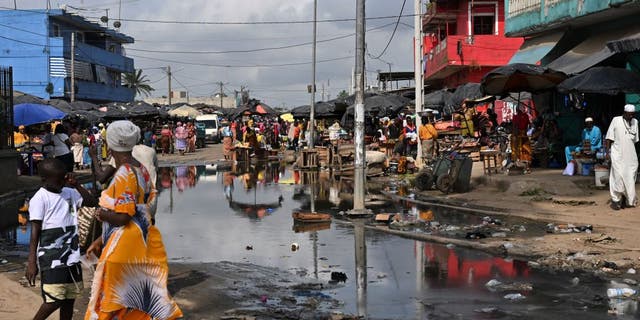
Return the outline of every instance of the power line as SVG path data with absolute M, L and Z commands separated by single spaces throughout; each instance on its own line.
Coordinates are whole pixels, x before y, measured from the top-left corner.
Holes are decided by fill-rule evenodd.
M 306 24 L 313 23 L 313 20 L 300 20 L 278 21 L 191 21 L 169 20 L 138 19 L 128 19 L 120 19 L 120 21 L 130 22 L 145 23 L 172 24 L 195 25 L 273 25 L 296 24 Z M 400 18 L 407 17 L 413 17 L 417 14 L 407 14 L 409 15 L 393 16 L 387 16 L 369 17 L 365 20 L 379 20 Z M 317 20 L 318 23 L 325 23 L 346 22 L 355 21 L 355 18 L 338 18 L 334 19 Z M 87 17 L 90 18 L 101 18 L 99 17 Z
M 185 54 L 216 54 L 239 53 L 247 53 L 265 51 L 278 50 L 291 48 L 305 46 L 313 44 L 313 42 L 307 42 L 303 43 L 288 45 L 273 47 L 259 48 L 255 49 L 239 50 L 215 51 L 174 51 L 152 50 L 145 49 L 127 48 L 128 51 L 133 51 L 155 53 Z M 326 39 L 315 41 L 318 43 L 323 43 L 337 40 L 351 37 L 355 35 L 355 32 L 350 34 L 344 35 Z M 366 31 L 372 31 L 378 29 L 384 28 L 393 24 L 394 23 L 390 23 L 381 26 L 372 28 Z M 397 29 L 397 23 L 396 26 Z
M 277 21 L 278 20 L 270 21 L 191 21 L 169 20 L 137 19 L 130 19 L 125 18 L 118 21 L 147 23 L 170 24 L 197 25 L 263 25 L 306 24 L 313 23 L 314 20 L 295 20 L 283 21 L 285 20 Z M 395 19 L 400 18 L 413 17 L 420 14 L 408 14 L 399 16 L 395 15 L 389 16 L 365 17 L 366 20 L 374 20 Z M 332 19 L 316 20 L 316 22 L 321 23 L 348 22 L 355 21 L 357 18 L 338 18 Z M 16 9 L 8 7 L 0 6 L 0 9 L 28 12 L 40 14 L 47 14 L 41 10 Z M 90 16 L 85 16 L 84 18 L 99 19 L 102 17 Z
M 373 58 L 376 59 L 377 59 L 382 57 L 385 53 L 393 39 L 395 35 L 397 29 L 400 22 L 400 18 L 402 15 L 406 2 L 406 0 L 403 0 L 403 4 L 402 4 L 400 12 L 393 31 L 385 47 L 380 54 L 376 57 Z
M 128 56 L 138 58 L 173 63 L 187 65 L 206 66 L 210 67 L 231 68 L 262 68 L 277 67 L 290 66 L 307 65 L 312 63 L 310 62 L 286 63 L 282 64 L 267 64 L 245 65 L 237 65 L 215 64 L 197 63 L 174 60 L 155 58 L 133 55 Z M 352 56 L 344 56 L 346 57 L 341 57 L 322 60 L 318 60 L 317 63 L 331 62 L 341 60 L 352 59 Z

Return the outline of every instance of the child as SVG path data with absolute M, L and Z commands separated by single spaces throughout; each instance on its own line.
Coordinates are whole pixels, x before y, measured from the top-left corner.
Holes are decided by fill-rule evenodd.
M 81 205 L 84 199 L 88 202 L 92 202 L 88 191 L 81 187 L 72 176 L 67 176 L 64 163 L 57 159 L 45 159 L 38 165 L 38 171 L 42 179 L 43 185 L 29 202 L 29 212 L 32 225 L 27 271 L 25 275 L 31 286 L 35 286 L 36 275 L 39 268 L 41 273 L 42 294 L 44 301 L 33 319 L 44 319 L 60 308 L 60 319 L 72 319 L 74 302 L 83 287 L 81 267 L 79 263 L 80 255 L 77 231 L 77 210 Z M 65 180 L 76 189 L 64 187 Z

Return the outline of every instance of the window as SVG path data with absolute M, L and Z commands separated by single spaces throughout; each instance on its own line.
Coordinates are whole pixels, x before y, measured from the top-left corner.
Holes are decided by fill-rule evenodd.
M 85 41 L 84 33 L 82 32 L 76 32 L 76 42 L 79 43 L 84 43 Z
M 52 24 L 52 28 L 51 31 L 52 37 L 61 37 L 61 30 L 60 25 L 56 24 Z
M 487 35 L 494 34 L 494 26 L 495 20 L 493 15 L 474 15 L 473 20 L 473 33 L 476 35 Z

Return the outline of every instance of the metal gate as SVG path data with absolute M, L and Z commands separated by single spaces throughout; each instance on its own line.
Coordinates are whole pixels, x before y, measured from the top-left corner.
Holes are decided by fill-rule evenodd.
M 14 144 L 13 137 L 13 90 L 12 86 L 13 82 L 12 75 L 12 67 L 4 68 L 6 67 L 0 67 L 0 150 L 5 149 L 13 149 Z

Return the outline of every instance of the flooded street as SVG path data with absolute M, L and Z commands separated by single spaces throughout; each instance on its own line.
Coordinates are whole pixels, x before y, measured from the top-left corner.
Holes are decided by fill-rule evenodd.
M 310 207 L 309 187 L 298 184 L 307 180 L 315 182 L 316 210 L 335 213 L 346 206 L 336 195 L 342 192 L 326 186 L 316 175 L 308 176 L 272 165 L 268 167 L 230 172 L 218 172 L 212 167 L 185 167 L 161 168 L 159 175 L 161 190 L 158 203 L 157 224 L 163 233 L 170 262 L 188 264 L 227 261 L 282 269 L 308 280 L 318 280 L 330 288 L 314 294 L 327 296 L 345 303 L 332 309 L 349 314 L 361 314 L 373 319 L 476 318 L 514 318 L 548 319 L 562 317 L 596 319 L 607 318 L 606 282 L 575 274 L 550 274 L 530 269 L 526 262 L 493 257 L 483 253 L 441 245 L 406 239 L 384 233 L 358 228 L 336 219 L 329 225 L 295 226 L 290 213 L 296 209 Z M 356 260 L 365 274 L 359 275 L 366 279 L 358 290 Z M 402 205 L 390 203 L 382 211 L 402 208 Z M 485 286 L 492 279 L 499 281 L 501 286 Z M 360 248 L 363 259 L 356 259 L 356 248 Z M 635 310 L 635 305 L 629 305 L 627 312 Z M 463 222 L 473 224 L 482 220 L 473 220 Z M 433 208 L 435 216 L 443 215 Z M 464 219 L 454 215 L 453 220 Z M 355 245 L 360 240 L 364 245 Z M 411 208 L 404 210 L 410 214 Z

